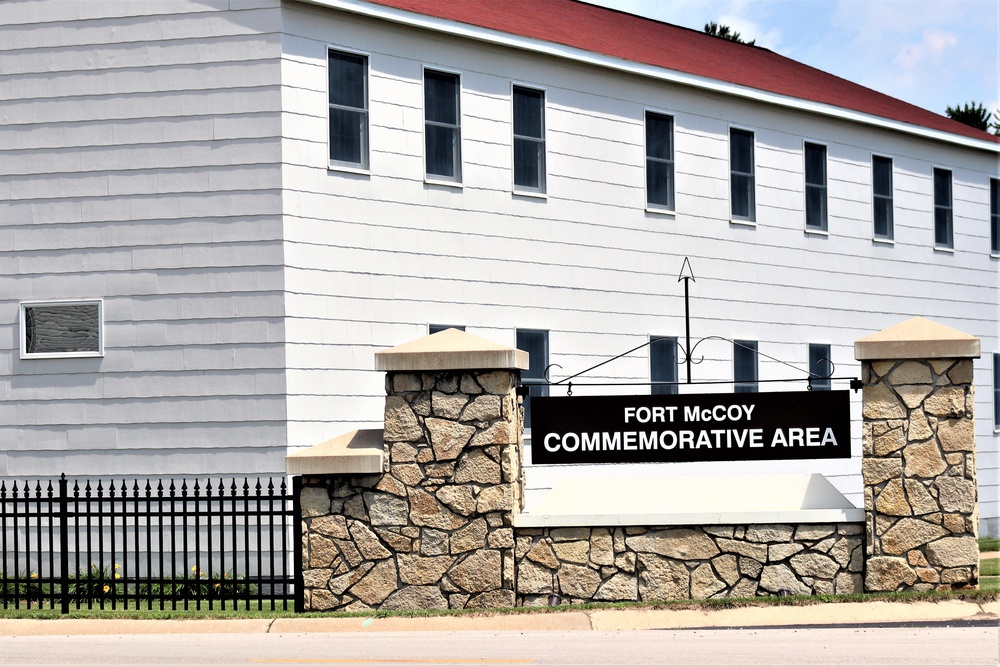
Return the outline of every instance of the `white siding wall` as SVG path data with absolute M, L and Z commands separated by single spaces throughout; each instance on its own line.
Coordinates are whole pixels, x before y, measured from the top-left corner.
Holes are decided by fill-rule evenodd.
M 14 0 L 0 3 L 0 430 L 0 476 L 281 473 L 285 448 L 282 254 L 280 204 L 280 10 L 276 2 L 96 2 Z M 97 359 L 19 359 L 18 303 L 23 300 L 103 298 L 105 357 Z
M 379 425 L 382 411 L 382 377 L 373 371 L 373 352 L 426 334 L 427 323 L 466 324 L 469 331 L 512 345 L 516 327 L 549 330 L 553 379 L 565 377 L 658 335 L 683 335 L 683 289 L 676 279 L 683 257 L 690 257 L 698 281 L 692 287 L 692 335 L 759 340 L 761 352 L 805 369 L 808 342 L 830 343 L 839 376 L 858 376 L 853 341 L 918 314 L 981 337 L 985 352 L 998 349 L 998 262 L 989 256 L 987 185 L 997 157 L 904 136 L 391 25 L 307 6 L 289 5 L 284 9 L 283 124 L 290 447 L 311 445 L 353 427 Z M 361 175 L 326 169 L 326 47 L 364 52 L 370 56 L 371 174 Z M 423 183 L 422 66 L 461 72 L 463 183 L 460 189 Z M 548 191 L 545 200 L 511 195 L 511 82 L 540 87 L 546 91 Z M 643 112 L 647 107 L 675 115 L 677 214 L 663 215 L 645 212 Z M 728 134 L 730 125 L 755 131 L 757 226 L 729 223 Z M 998 517 L 998 438 L 992 433 L 989 362 L 977 361 L 981 516 Z M 804 234 L 803 141 L 823 143 L 828 149 L 829 236 Z M 895 245 L 872 243 L 871 152 L 894 158 Z M 933 251 L 931 176 L 934 165 L 954 170 L 955 253 Z M 743 464 L 739 472 L 822 471 L 860 505 L 859 459 L 847 461 Z M 708 340 L 699 347 L 695 379 L 732 379 L 730 344 Z M 589 374 L 589 381 L 648 381 L 648 359 L 643 351 Z M 685 464 L 650 467 L 618 466 L 614 474 L 679 474 L 736 471 L 731 465 Z M 528 485 L 537 492 L 565 475 L 607 475 L 610 469 L 535 467 L 527 472 Z M 790 369 L 761 357 L 761 378 L 789 378 Z M 574 391 L 644 393 L 645 387 L 578 388 Z

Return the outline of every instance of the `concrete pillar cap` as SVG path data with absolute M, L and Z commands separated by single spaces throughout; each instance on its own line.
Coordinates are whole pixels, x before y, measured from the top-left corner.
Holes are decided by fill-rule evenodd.
M 528 370 L 528 353 L 452 328 L 375 353 L 376 370 L 403 372 L 464 370 Z
M 290 475 L 363 474 L 372 474 L 381 473 L 383 469 L 384 445 L 383 429 L 365 429 L 351 431 L 314 446 L 288 454 L 286 458 L 286 473 Z
M 955 329 L 921 317 L 916 317 L 855 341 L 855 358 L 860 361 L 918 359 L 960 359 L 977 358 L 981 356 L 980 339 Z

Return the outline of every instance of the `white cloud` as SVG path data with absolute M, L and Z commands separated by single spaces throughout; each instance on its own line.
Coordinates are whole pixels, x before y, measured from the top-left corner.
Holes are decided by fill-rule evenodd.
M 903 45 L 893 63 L 908 69 L 916 69 L 929 58 L 938 58 L 950 47 L 958 44 L 958 39 L 955 34 L 931 28 L 923 30 L 923 38 L 920 42 Z

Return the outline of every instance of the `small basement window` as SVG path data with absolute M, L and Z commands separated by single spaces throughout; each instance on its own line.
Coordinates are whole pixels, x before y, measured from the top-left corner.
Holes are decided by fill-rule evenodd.
M 103 304 L 101 300 L 89 301 L 69 301 L 22 303 L 20 308 L 21 322 L 20 355 L 24 359 L 39 358 L 90 357 L 103 356 L 103 341 L 102 334 Z

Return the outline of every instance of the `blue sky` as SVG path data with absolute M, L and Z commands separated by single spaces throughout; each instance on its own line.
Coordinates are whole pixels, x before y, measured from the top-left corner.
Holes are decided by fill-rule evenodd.
M 943 115 L 947 106 L 955 106 L 971 100 L 987 105 L 992 111 L 1000 106 L 1000 86 L 997 67 L 1000 60 L 1000 0 L 585 0 L 596 4 L 699 30 L 710 20 L 726 24 L 757 44 L 788 57 Z

